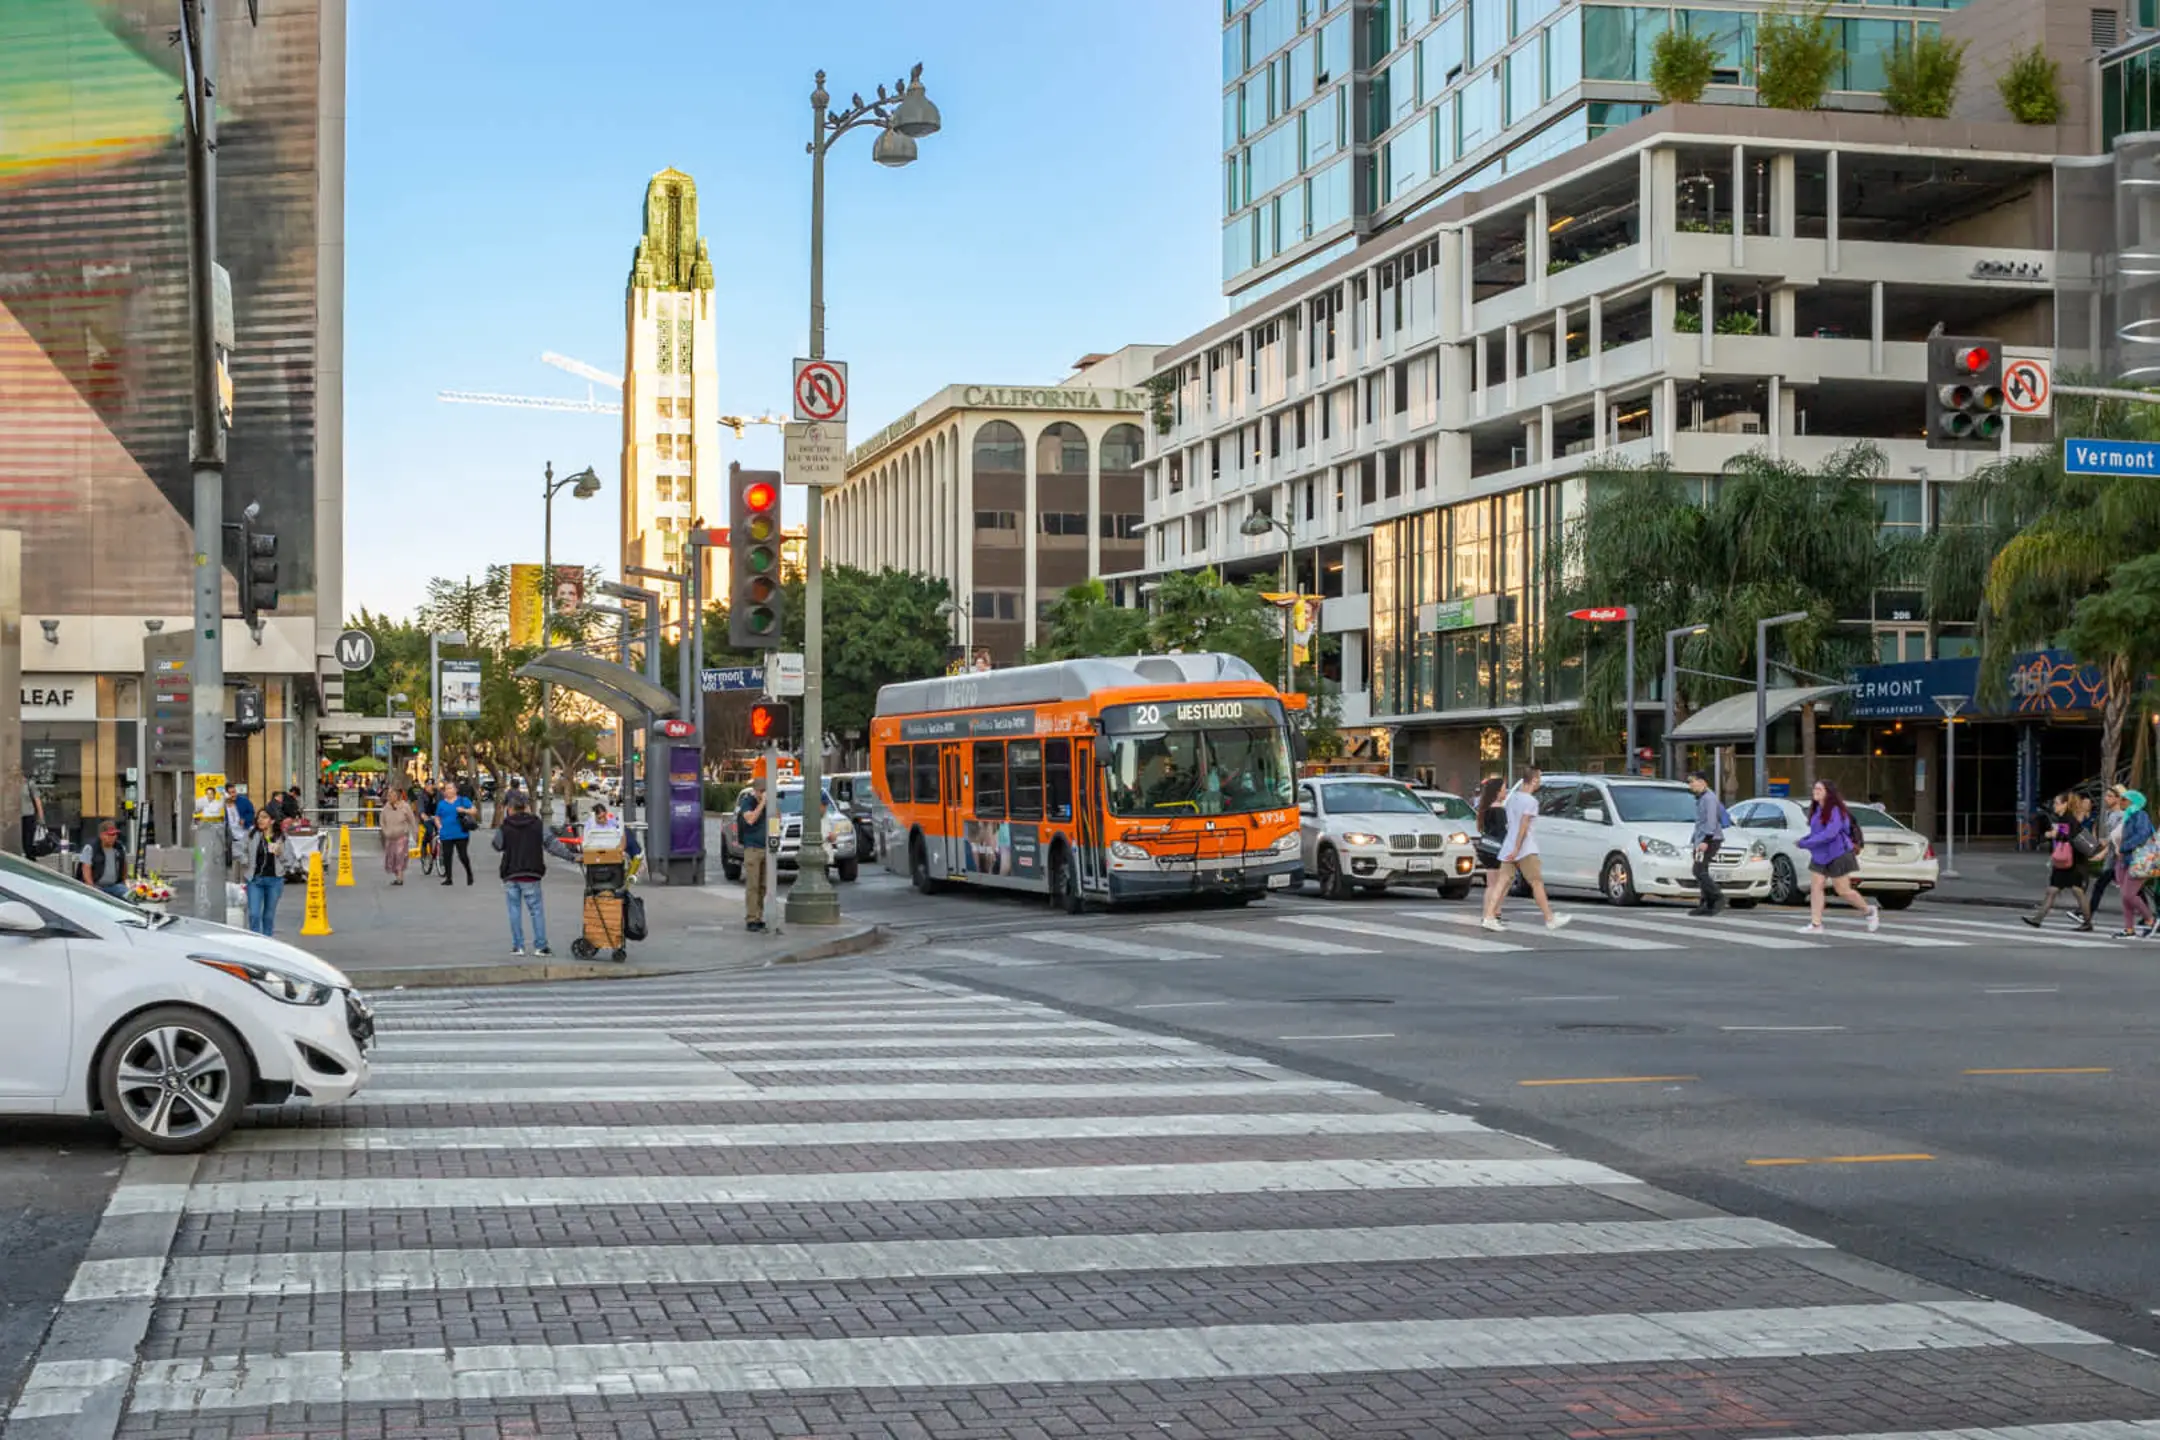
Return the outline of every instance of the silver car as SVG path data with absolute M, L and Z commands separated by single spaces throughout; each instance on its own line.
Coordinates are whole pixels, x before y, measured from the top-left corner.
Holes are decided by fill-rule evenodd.
M 1402 782 L 1373 775 L 1309 778 L 1298 785 L 1301 855 L 1304 872 L 1317 880 L 1323 897 L 1343 899 L 1358 889 L 1380 890 L 1400 886 L 1432 886 L 1446 899 L 1468 895 L 1478 867 L 1471 833 L 1461 822 L 1444 818 Z

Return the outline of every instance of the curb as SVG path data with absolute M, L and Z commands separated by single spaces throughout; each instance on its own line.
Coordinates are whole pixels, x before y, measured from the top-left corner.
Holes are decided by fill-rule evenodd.
M 517 965 L 480 965 L 344 970 L 355 986 L 366 991 L 427 988 L 485 986 L 646 978 L 690 974 L 724 975 L 858 954 L 874 949 L 892 938 L 884 926 L 874 925 L 856 933 L 836 937 L 773 956 L 748 959 L 738 963 L 616 964 L 562 961 Z

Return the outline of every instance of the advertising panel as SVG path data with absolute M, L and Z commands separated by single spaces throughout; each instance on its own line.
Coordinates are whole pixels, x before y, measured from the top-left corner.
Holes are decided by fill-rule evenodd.
M 441 718 L 445 720 L 474 720 L 481 716 L 482 661 L 476 659 L 445 659 L 440 662 L 440 692 Z
M 177 10 L 166 0 L 7 0 L 0 4 L 0 416 L 0 524 L 24 531 L 23 607 L 30 613 L 161 615 L 190 609 L 191 482 L 184 439 L 190 424 L 186 219 L 178 50 L 167 43 Z M 261 504 L 260 528 L 278 533 L 285 593 L 304 611 L 316 586 L 314 547 L 318 304 L 317 146 L 323 37 L 319 5 L 268 6 L 258 28 L 236 10 L 221 27 L 220 260 L 230 273 L 236 326 L 227 505 Z
M 693 744 L 665 746 L 668 790 L 670 857 L 686 857 L 702 853 L 704 817 L 702 777 L 699 747 Z
M 510 567 L 509 640 L 512 647 L 539 647 L 543 644 L 544 610 L 542 579 L 544 567 L 538 564 L 514 564 Z M 582 567 L 574 565 L 556 565 L 551 612 L 558 617 L 574 614 L 583 609 L 585 576 Z

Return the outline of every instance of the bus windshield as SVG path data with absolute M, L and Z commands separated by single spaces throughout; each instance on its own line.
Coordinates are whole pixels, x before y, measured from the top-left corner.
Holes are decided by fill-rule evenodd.
M 1126 817 L 1239 814 L 1292 806 L 1292 769 L 1284 732 L 1277 726 L 1260 728 L 1202 728 L 1150 734 L 1112 734 L 1103 743 L 1109 770 L 1109 805 L 1113 814 Z

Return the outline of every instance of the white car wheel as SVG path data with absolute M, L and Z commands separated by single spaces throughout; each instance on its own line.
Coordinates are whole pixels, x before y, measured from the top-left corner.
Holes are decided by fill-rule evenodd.
M 166 1006 L 135 1016 L 111 1037 L 99 1065 L 99 1094 L 109 1119 L 127 1140 L 158 1153 L 187 1153 L 212 1146 L 235 1125 L 253 1087 L 253 1068 L 243 1044 L 229 1026 L 205 1013 L 181 1006 Z

